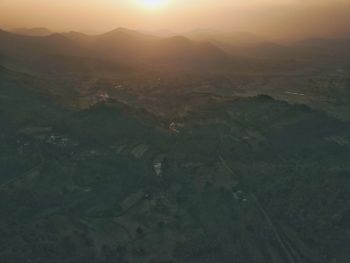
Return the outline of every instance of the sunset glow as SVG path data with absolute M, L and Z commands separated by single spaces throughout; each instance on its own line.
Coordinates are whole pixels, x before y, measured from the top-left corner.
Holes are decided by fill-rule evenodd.
M 138 3 L 145 8 L 150 9 L 156 9 L 166 5 L 168 1 L 166 0 L 138 0 Z
M 214 29 L 224 31 L 238 31 L 249 32 L 278 39 L 285 38 L 292 39 L 303 38 L 311 35 L 320 37 L 341 35 L 348 31 L 348 26 L 350 22 L 350 0 L 311 0 L 307 1 L 295 0 L 219 0 L 129 0 L 125 1 L 119 0 L 77 0 L 73 1 L 65 0 L 58 1 L 40 0 L 0 0 L 0 28 L 7 29 L 26 27 L 46 27 L 54 31 L 68 31 L 72 30 L 93 33 L 101 33 L 119 27 L 147 30 L 160 30 L 165 29 L 175 32 L 180 33 L 197 29 Z

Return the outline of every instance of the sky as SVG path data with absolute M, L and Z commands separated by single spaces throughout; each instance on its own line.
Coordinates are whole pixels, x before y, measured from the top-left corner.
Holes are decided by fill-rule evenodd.
M 350 0 L 155 0 L 164 2 L 161 6 L 155 7 L 148 6 L 142 3 L 153 0 L 0 0 L 0 27 L 6 29 L 22 27 L 46 27 L 54 31 L 80 31 L 88 33 L 99 33 L 121 27 L 143 30 L 161 30 L 165 29 L 179 33 L 197 29 L 214 29 L 226 31 L 246 31 L 262 35 L 278 38 L 297 38 L 341 35 L 350 32 Z

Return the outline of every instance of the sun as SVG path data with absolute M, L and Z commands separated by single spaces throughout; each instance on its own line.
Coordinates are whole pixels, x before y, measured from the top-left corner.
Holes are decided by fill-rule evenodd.
M 139 5 L 140 5 L 146 8 L 151 9 L 156 9 L 161 7 L 167 4 L 168 0 L 138 0 Z

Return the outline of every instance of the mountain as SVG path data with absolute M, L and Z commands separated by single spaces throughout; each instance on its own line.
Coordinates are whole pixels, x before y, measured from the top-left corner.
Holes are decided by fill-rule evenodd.
M 183 34 L 189 38 L 189 39 L 197 41 L 208 41 L 228 53 L 236 57 L 255 59 L 266 59 L 276 61 L 298 61 L 302 63 L 308 63 L 323 65 L 331 64 L 337 67 L 341 67 L 349 65 L 350 53 L 350 40 L 349 36 L 345 34 L 343 37 L 333 38 L 309 38 L 294 43 L 282 44 L 275 42 L 268 41 L 262 37 L 246 32 L 226 32 L 208 29 L 199 29 Z
M 85 52 L 75 43 L 71 40 L 60 34 L 52 34 L 48 36 L 24 36 L 0 30 L 0 58 L 3 53 L 2 62 L 0 63 L 29 72 L 34 72 L 39 70 L 39 64 L 43 65 L 41 61 L 45 61 L 44 69 L 48 68 L 55 64 L 55 61 L 50 58 L 53 56 L 57 57 L 62 56 L 67 56 L 71 57 L 78 56 L 84 56 Z
M 10 56 L 20 56 L 28 58 L 41 56 L 51 54 L 76 54 L 77 50 L 77 45 L 72 41 L 60 34 L 52 34 L 48 36 L 24 36 L 0 30 L 0 53 L 4 53 Z
M 201 69 L 226 64 L 230 58 L 229 55 L 212 44 L 203 42 L 196 42 L 184 37 L 161 38 L 122 28 L 119 28 L 112 31 L 98 35 L 89 35 L 77 32 L 71 32 L 60 34 L 52 34 L 48 36 L 24 36 L 4 31 L 0 31 L 0 54 L 6 54 L 8 58 L 26 63 L 28 65 L 40 61 L 40 67 L 45 69 L 45 63 L 51 66 L 57 62 L 62 66 L 72 60 L 75 65 L 80 62 L 86 66 L 86 61 L 93 61 L 98 60 L 99 65 L 104 62 L 109 64 L 113 63 L 142 67 L 164 69 Z M 78 57 L 83 59 L 75 59 Z
M 339 58 L 350 58 L 349 53 L 350 55 L 350 38 L 345 37 L 343 38 L 311 38 L 300 41 L 294 44 L 295 47 L 306 52 L 310 54 L 314 54 L 316 56 L 328 57 Z
M 288 59 L 295 58 L 296 54 L 296 50 L 292 47 L 271 42 L 263 42 L 252 45 L 242 46 L 226 45 L 223 49 L 227 52 L 233 55 L 246 57 L 258 59 Z
M 214 62 L 224 61 L 227 57 L 226 53 L 209 43 L 196 42 L 181 36 L 166 38 L 161 38 L 144 34 L 134 31 L 123 29 L 118 29 L 95 37 L 94 41 L 90 41 L 92 49 L 98 57 L 117 60 L 127 61 L 136 64 L 147 64 L 151 63 L 154 66 L 179 66 L 186 67 L 196 65 L 207 65 Z
M 162 29 L 160 30 L 145 30 L 141 31 L 142 33 L 155 36 L 160 37 L 172 37 L 178 35 L 178 34 L 170 30 L 166 29 Z
M 288 61 L 297 61 L 308 66 L 313 65 L 323 65 L 338 68 L 348 67 L 350 58 L 350 39 L 345 37 L 336 39 L 328 38 L 311 38 L 292 43 L 284 44 L 266 41 L 239 45 L 212 42 L 226 52 L 234 56 L 255 59 L 260 59 L 283 62 L 284 64 Z
M 36 27 L 38 28 L 17 28 L 11 31 L 13 32 L 13 33 L 21 35 L 32 36 L 47 36 L 53 34 L 53 32 L 46 28 L 40 27 Z
M 119 45 L 123 42 L 129 42 L 143 41 L 151 39 L 156 39 L 156 37 L 137 32 L 137 31 L 130 30 L 123 28 L 119 28 L 102 34 L 96 35 L 90 35 L 79 32 L 73 31 L 61 34 L 62 35 L 80 45 L 80 46 L 92 49 L 100 45 L 101 47 L 104 46 L 107 48 L 110 46 L 115 47 Z
M 42 72 L 63 73 L 73 72 L 98 73 L 111 72 L 133 68 L 167 71 L 189 70 L 193 71 L 214 70 L 227 70 L 236 69 L 240 67 L 249 68 L 260 65 L 265 68 L 260 62 L 278 65 L 287 61 L 300 61 L 299 65 L 306 62 L 305 65 L 321 63 L 325 65 L 337 61 L 336 67 L 341 68 L 349 61 L 349 53 L 350 42 L 349 38 L 335 39 L 309 39 L 288 45 L 283 45 L 266 41 L 252 34 L 239 32 L 231 33 L 208 30 L 197 30 L 186 36 L 160 37 L 124 28 L 117 29 L 98 35 L 90 35 L 78 32 L 70 32 L 45 36 L 26 36 L 0 30 L 0 60 L 4 63 Z
M 234 45 L 235 46 L 249 45 L 259 43 L 266 41 L 264 38 L 248 32 L 227 32 L 208 29 L 198 29 L 185 33 L 184 35 L 189 38 L 196 41 L 207 41 L 218 44 Z

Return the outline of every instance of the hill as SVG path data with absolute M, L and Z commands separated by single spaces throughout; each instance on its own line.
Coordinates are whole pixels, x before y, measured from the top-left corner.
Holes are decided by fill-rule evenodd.
M 32 66 L 35 61 L 43 57 L 51 55 L 55 55 L 76 56 L 82 53 L 82 51 L 74 42 L 59 34 L 54 34 L 47 36 L 27 36 L 19 35 L 1 30 L 0 31 L 0 54 L 6 55 L 7 60 L 16 63 L 29 66 L 28 67 Z
M 264 38 L 248 32 L 230 32 L 220 31 L 208 29 L 199 29 L 184 33 L 184 35 L 194 40 L 199 41 L 205 41 L 212 42 L 224 45 L 243 46 L 261 43 L 266 41 Z
M 170 102 L 179 105 L 179 110 L 189 109 L 185 115 L 180 114 L 170 127 L 147 113 L 147 109 L 135 109 L 114 101 L 101 102 L 83 111 L 64 107 L 55 99 L 42 91 L 40 79 L 0 67 L 0 144 L 0 206 L 2 213 L 0 220 L 0 256 L 4 262 L 119 262 L 230 263 L 234 257 L 237 262 L 313 262 L 326 263 L 334 261 L 345 263 L 349 258 L 347 230 L 349 226 L 349 158 L 350 125 L 302 105 L 294 105 L 275 100 L 265 95 L 246 98 L 217 96 L 210 94 L 196 93 L 159 97 L 167 107 Z
M 237 57 L 243 57 L 257 59 L 270 59 L 275 62 L 279 61 L 284 62 L 287 60 L 293 60 L 303 62 L 308 62 L 308 66 L 312 65 L 317 65 L 336 64 L 336 67 L 341 67 L 347 64 L 350 52 L 349 45 L 350 47 L 349 37 L 347 36 L 335 38 L 313 38 L 305 39 L 292 43 L 290 42 L 281 44 L 270 40 L 263 37 L 257 36 L 248 32 L 226 32 L 207 29 L 198 29 L 193 31 L 185 33 L 184 35 L 193 40 L 200 41 L 207 41 L 212 43 L 224 51 Z
M 53 34 L 53 32 L 46 28 L 40 27 L 36 28 L 17 28 L 10 31 L 16 34 L 30 36 L 47 36 Z
M 122 28 L 117 29 L 100 35 L 90 36 L 78 34 L 70 35 L 70 38 L 75 40 L 85 47 L 89 48 L 94 56 L 101 58 L 138 65 L 150 65 L 160 68 L 166 66 L 172 67 L 176 66 L 189 68 L 195 66 L 209 66 L 213 63 L 223 63 L 229 57 L 223 51 L 208 43 L 198 43 L 182 37 L 161 38 Z
M 120 28 L 100 35 L 86 35 L 81 33 L 73 32 L 61 34 L 54 34 L 42 37 L 26 36 L 19 35 L 4 31 L 0 31 L 0 54 L 6 54 L 7 59 L 25 64 L 29 67 L 36 68 L 38 63 L 42 65 L 46 63 L 49 67 L 57 61 L 50 58 L 54 56 L 57 59 L 62 56 L 66 62 L 70 57 L 73 61 L 77 61 L 76 57 L 81 57 L 83 61 L 97 61 L 108 64 L 115 63 L 119 65 L 131 65 L 143 68 L 147 68 L 151 67 L 161 69 L 203 69 L 215 66 L 224 66 L 230 59 L 228 54 L 211 44 L 192 41 L 183 37 L 161 38 L 151 36 L 127 29 Z

